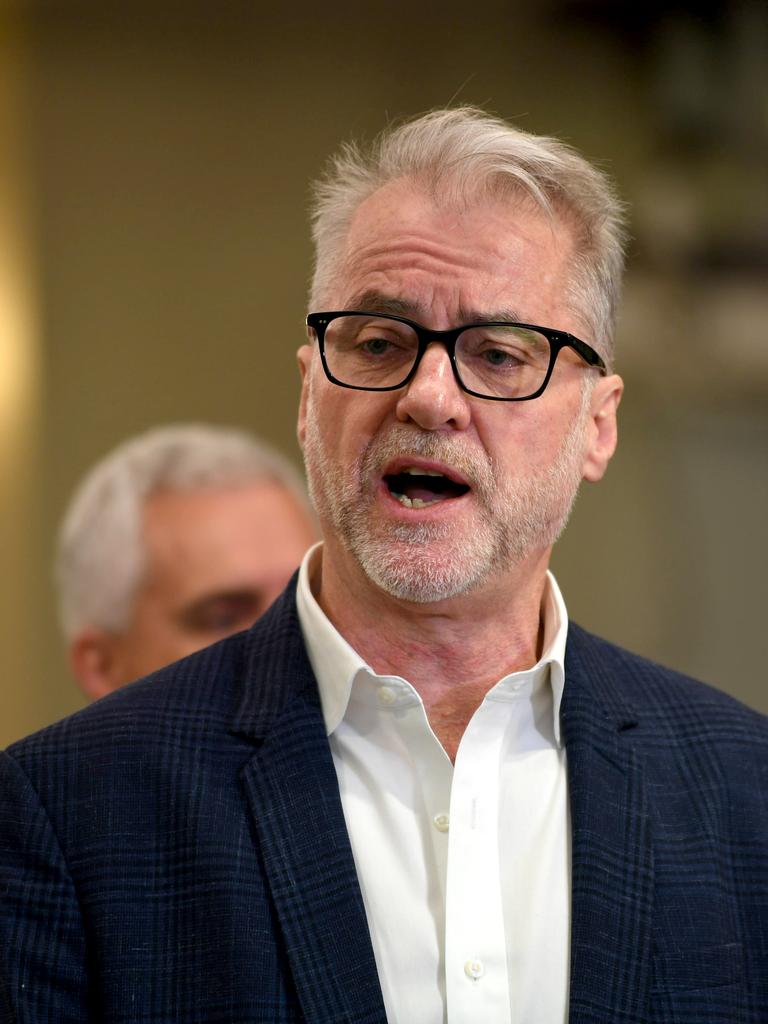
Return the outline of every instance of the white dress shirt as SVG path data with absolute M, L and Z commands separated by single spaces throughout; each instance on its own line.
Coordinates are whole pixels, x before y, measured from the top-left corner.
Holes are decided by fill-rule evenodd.
M 567 1020 L 570 916 L 570 837 L 565 752 L 560 742 L 559 709 L 563 689 L 567 615 L 555 578 L 548 574 L 542 609 L 544 629 L 543 656 L 531 669 L 507 675 L 492 687 L 468 724 L 453 765 L 430 726 L 421 697 L 404 678 L 376 675 L 329 622 L 312 594 L 310 581 L 322 553 L 319 545 L 309 551 L 301 567 L 297 596 L 298 617 L 317 680 L 389 1024 L 561 1024 Z

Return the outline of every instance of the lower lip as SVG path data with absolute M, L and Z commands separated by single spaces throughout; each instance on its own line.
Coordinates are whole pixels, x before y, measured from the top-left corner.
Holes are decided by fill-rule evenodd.
M 472 492 L 470 490 L 456 497 L 439 500 L 420 507 L 409 507 L 401 503 L 392 493 L 384 481 L 382 480 L 377 491 L 384 502 L 388 512 L 397 514 L 406 519 L 418 518 L 423 519 L 430 519 L 448 515 L 462 505 Z

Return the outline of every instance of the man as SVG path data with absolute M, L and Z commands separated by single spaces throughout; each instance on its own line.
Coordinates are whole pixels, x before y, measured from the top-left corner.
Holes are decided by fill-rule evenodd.
M 87 696 L 94 699 L 250 625 L 278 596 L 316 536 L 300 476 L 283 455 L 243 432 L 211 426 L 189 424 L 155 428 L 123 444 L 96 465 L 78 487 L 65 516 L 60 535 L 57 567 L 62 623 L 73 673 Z
M 319 188 L 315 216 L 317 255 L 308 343 L 298 352 L 303 384 L 298 430 L 325 543 L 305 557 L 298 579 L 250 631 L 224 641 L 10 749 L 3 763 L 1 879 L 3 972 L 7 1019 L 30 1021 L 423 1022 L 705 1024 L 766 1019 L 766 727 L 761 717 L 721 694 L 621 651 L 570 624 L 547 560 L 581 479 L 599 480 L 614 450 L 621 381 L 611 370 L 611 326 L 621 260 L 620 209 L 601 174 L 554 140 L 531 137 L 474 110 L 431 113 L 384 136 L 368 155 L 346 147 Z

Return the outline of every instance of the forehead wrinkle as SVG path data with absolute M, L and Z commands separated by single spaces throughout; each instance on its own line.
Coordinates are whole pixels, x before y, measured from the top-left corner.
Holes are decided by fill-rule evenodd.
M 473 221 L 455 226 L 451 220 L 443 231 L 443 222 L 430 217 L 399 220 L 398 212 L 385 207 L 359 212 L 347 236 L 345 249 L 328 296 L 336 309 L 361 309 L 413 319 L 427 328 L 456 327 L 478 322 L 520 322 L 566 329 L 568 324 L 562 322 L 562 296 L 553 310 L 555 276 L 564 276 L 562 264 L 573 241 L 563 224 L 546 222 L 543 232 L 524 210 L 521 223 L 511 220 L 508 232 L 504 228 L 511 211 L 502 209 L 503 223 L 496 216 L 485 230 Z M 529 265 L 545 261 L 538 278 L 527 271 Z
M 430 270 L 448 267 L 463 270 L 474 268 L 474 261 L 462 247 L 453 245 L 443 240 L 427 240 L 420 233 L 403 233 L 398 239 L 388 238 L 385 242 L 379 243 L 365 242 L 362 246 L 348 248 L 344 262 L 346 267 L 364 268 L 368 263 L 374 263 L 374 269 L 387 270 L 394 262 L 400 267 L 404 258 L 410 261 L 414 269 Z

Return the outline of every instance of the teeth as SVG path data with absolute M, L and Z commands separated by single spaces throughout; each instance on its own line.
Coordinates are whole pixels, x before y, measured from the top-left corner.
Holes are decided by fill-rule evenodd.
M 419 498 L 414 498 L 412 499 L 405 495 L 392 492 L 393 496 L 403 505 L 410 508 L 423 508 L 435 502 L 425 501 Z
M 399 471 L 400 473 L 408 475 L 413 475 L 435 477 L 441 477 L 445 474 L 439 472 L 417 467 L 406 467 Z

